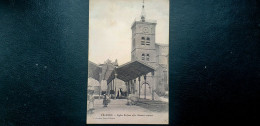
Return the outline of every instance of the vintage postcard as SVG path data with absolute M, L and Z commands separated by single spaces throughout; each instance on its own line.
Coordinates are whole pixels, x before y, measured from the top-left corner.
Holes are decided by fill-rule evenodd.
M 86 124 L 169 124 L 169 85 L 168 81 L 169 71 L 169 22 L 169 0 L 90 0 L 89 21 L 89 50 L 88 73 L 87 116 Z

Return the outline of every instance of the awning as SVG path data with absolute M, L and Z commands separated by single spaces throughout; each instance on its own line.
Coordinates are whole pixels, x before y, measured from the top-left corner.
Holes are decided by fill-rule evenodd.
M 90 61 L 88 61 L 88 77 L 92 77 L 94 79 L 98 81 L 100 80 L 100 76 L 99 78 L 100 75 L 99 75 L 102 71 L 101 67 L 100 67 L 96 64 Z
M 113 71 L 110 75 L 107 81 L 109 84 L 115 77 L 115 71 L 117 74 L 117 78 L 126 82 L 137 78 L 138 77 L 143 76 L 141 75 L 145 75 L 151 72 L 155 72 L 153 71 L 156 69 L 151 66 L 141 61 L 133 61 L 129 62 L 120 66 L 114 70 Z

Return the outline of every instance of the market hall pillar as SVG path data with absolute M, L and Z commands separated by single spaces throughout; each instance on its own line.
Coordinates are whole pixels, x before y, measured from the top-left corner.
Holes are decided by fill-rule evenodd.
M 152 81 L 151 85 L 152 89 L 152 100 L 154 100 L 154 96 L 155 82 L 156 82 L 155 79 L 154 74 L 154 70 L 152 73 Z
M 146 99 L 146 83 L 147 85 L 146 80 L 146 75 L 144 75 L 144 86 L 145 84 L 144 91 L 144 99 Z
M 133 94 L 136 94 L 136 79 L 134 79 L 133 90 Z
M 141 89 L 140 84 L 140 75 L 138 78 L 139 86 L 138 91 L 139 89 L 139 100 L 140 98 L 140 87 Z

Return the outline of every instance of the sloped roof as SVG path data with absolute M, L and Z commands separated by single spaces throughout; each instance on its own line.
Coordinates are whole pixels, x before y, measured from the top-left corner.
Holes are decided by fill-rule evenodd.
M 155 43 L 155 45 L 168 47 L 169 45 L 170 44 L 159 43 Z
M 88 61 L 88 77 L 91 77 L 96 80 L 99 81 L 100 77 L 99 79 L 99 75 L 102 71 L 102 68 L 98 66 L 98 65 L 90 61 Z
M 105 64 L 103 65 L 102 66 L 102 80 L 107 80 L 113 71 L 115 66 L 112 64 Z
M 114 70 L 113 71 L 110 75 L 107 81 L 109 84 L 115 77 L 115 73 L 117 73 L 117 78 L 126 82 L 130 80 L 132 80 L 140 76 L 147 74 L 151 72 L 155 72 L 153 71 L 156 69 L 151 66 L 141 61 L 139 61 L 135 60 L 137 61 L 132 61 L 127 63 L 120 66 Z
M 168 68 L 166 67 L 169 67 L 165 64 L 158 64 L 158 68 L 156 69 L 160 69 L 164 71 L 167 71 Z

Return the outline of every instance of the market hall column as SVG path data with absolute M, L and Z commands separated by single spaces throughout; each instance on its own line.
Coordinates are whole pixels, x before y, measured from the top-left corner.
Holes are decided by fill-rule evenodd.
M 101 78 L 102 74 L 103 73 L 99 73 L 99 98 L 100 100 L 101 92 L 101 86 L 102 76 Z
M 138 78 L 139 85 L 139 89 L 138 87 L 139 91 L 139 100 L 140 98 L 140 87 L 141 89 L 140 84 L 140 75 Z
M 115 95 L 114 99 L 116 99 L 116 94 L 117 96 L 116 90 L 117 80 L 116 82 L 117 78 L 117 73 L 115 73 L 115 77 L 114 81 L 115 89 L 114 93 Z
M 147 85 L 146 80 L 146 75 L 144 75 L 144 83 L 145 87 L 144 92 L 144 99 L 146 99 L 146 83 Z
M 154 74 L 154 70 L 152 73 L 152 84 L 151 82 L 152 90 L 152 100 L 154 100 L 154 94 L 155 82 L 156 82 L 155 79 Z

